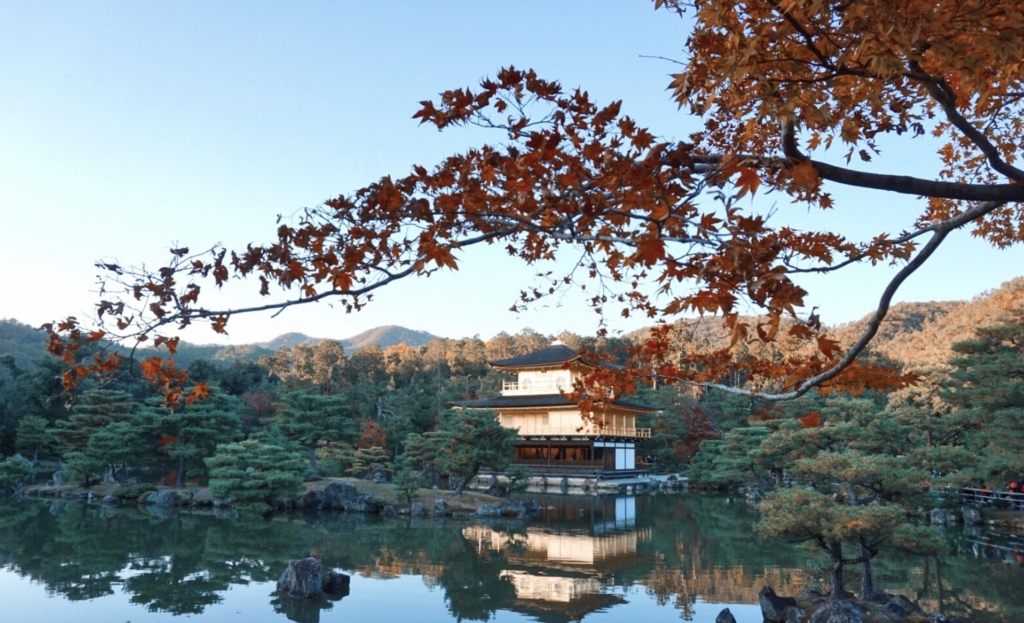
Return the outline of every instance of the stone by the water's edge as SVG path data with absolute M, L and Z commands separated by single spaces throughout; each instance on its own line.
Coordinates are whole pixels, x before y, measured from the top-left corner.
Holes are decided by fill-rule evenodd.
M 178 493 L 172 490 L 165 490 L 157 492 L 151 493 L 146 496 L 145 501 L 148 504 L 163 507 L 169 507 L 178 505 L 182 503 L 182 498 Z
M 782 597 L 777 595 L 772 587 L 766 585 L 760 591 L 758 600 L 765 623 L 787 623 L 787 609 L 798 609 L 796 599 L 789 597 Z
M 718 615 L 715 620 L 715 623 L 737 623 L 735 618 L 732 614 L 729 608 L 724 608 Z
M 294 598 L 312 598 L 320 596 L 327 592 L 336 592 L 348 587 L 349 577 L 343 574 L 329 572 L 325 575 L 320 561 L 312 556 L 307 558 L 289 560 L 288 565 L 277 583 L 278 590 Z
M 861 607 L 852 602 L 846 601 L 828 601 L 810 618 L 810 623 L 866 623 L 866 618 Z

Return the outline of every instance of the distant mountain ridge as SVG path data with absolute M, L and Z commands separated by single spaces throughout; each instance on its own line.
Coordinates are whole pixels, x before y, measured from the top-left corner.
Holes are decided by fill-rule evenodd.
M 296 332 L 289 332 L 264 342 L 234 345 L 200 344 L 181 341 L 174 358 L 180 368 L 186 368 L 192 360 L 205 359 L 212 362 L 228 364 L 234 361 L 256 361 L 262 356 L 271 356 L 282 346 L 290 348 L 299 345 L 314 345 L 329 338 L 319 338 Z M 34 360 L 46 356 L 44 334 L 38 329 L 13 319 L 0 319 L 0 357 L 11 356 L 17 366 L 24 367 Z M 422 346 L 438 338 L 429 332 L 409 329 L 394 324 L 371 329 L 339 341 L 347 353 L 374 346 L 385 348 L 403 343 L 412 347 Z M 146 354 L 144 348 L 140 354 Z
M 914 302 L 894 305 L 865 353 L 866 357 L 878 356 L 901 366 L 904 370 L 924 373 L 946 369 L 952 343 L 972 338 L 975 328 L 998 323 L 1007 308 L 1024 308 L 1024 277 L 1019 277 L 966 301 Z M 194 344 L 182 342 L 174 358 L 182 369 L 192 360 L 199 359 L 225 364 L 235 361 L 254 361 L 265 355 L 271 355 L 282 346 L 313 345 L 326 340 L 294 332 L 283 334 L 265 342 L 239 345 Z M 23 367 L 46 354 L 43 333 L 37 329 L 13 319 L 0 319 L 0 357 L 11 356 L 16 364 Z M 368 330 L 340 341 L 348 354 L 373 346 L 383 348 L 403 344 L 413 347 L 423 346 L 438 338 L 431 333 L 393 325 L 388 325 Z M 701 320 L 683 320 L 678 323 L 677 347 L 686 352 L 708 352 L 728 346 L 729 337 L 719 318 L 706 318 Z M 777 341 L 767 344 L 754 340 L 735 345 L 738 354 L 770 359 L 793 353 L 812 354 L 813 344 L 799 344 L 783 335 Z M 867 316 L 860 320 L 833 327 L 830 332 L 844 346 L 850 345 L 860 334 L 867 322 Z M 644 339 L 650 329 L 642 329 L 622 336 L 625 340 L 635 342 Z M 743 320 L 754 326 L 757 319 Z
M 415 330 L 395 325 L 386 325 L 368 330 L 346 339 L 339 340 L 347 353 L 373 346 L 384 348 L 401 344 L 413 347 L 423 346 L 438 337 L 426 331 Z M 285 346 L 289 348 L 299 345 L 314 345 L 331 338 L 322 338 L 309 336 L 298 332 L 290 332 L 279 336 L 269 341 L 255 344 L 260 347 L 275 350 Z

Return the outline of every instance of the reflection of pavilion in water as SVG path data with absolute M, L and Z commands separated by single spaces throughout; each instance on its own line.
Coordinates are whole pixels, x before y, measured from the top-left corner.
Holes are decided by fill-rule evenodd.
M 530 525 L 522 532 L 500 532 L 485 526 L 473 526 L 463 529 L 463 536 L 476 544 L 479 552 L 500 551 L 510 565 L 500 575 L 513 584 L 517 598 L 509 609 L 532 615 L 544 622 L 579 621 L 587 614 L 624 602 L 622 597 L 609 592 L 617 583 L 615 574 L 648 562 L 648 557 L 637 553 L 638 544 L 650 540 L 650 528 L 636 529 L 636 497 L 589 498 L 590 502 L 576 518 L 548 517 L 554 525 L 547 527 Z M 564 515 L 566 509 L 579 511 L 578 507 L 562 504 L 555 510 L 557 515 Z

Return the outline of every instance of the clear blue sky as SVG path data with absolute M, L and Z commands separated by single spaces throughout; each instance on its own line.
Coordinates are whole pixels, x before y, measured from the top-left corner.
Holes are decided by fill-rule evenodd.
M 5 2 L 0 24 L 0 315 L 36 324 L 68 314 L 87 314 L 95 301 L 93 261 L 107 257 L 127 264 L 163 262 L 172 243 L 198 248 L 221 242 L 232 248 L 273 236 L 275 218 L 367 184 L 383 174 L 405 174 L 414 163 L 431 164 L 470 145 L 501 138 L 468 129 L 440 133 L 411 119 L 419 103 L 445 89 L 469 85 L 509 64 L 534 68 L 544 77 L 589 90 L 600 102 L 623 98 L 625 111 L 663 138 L 683 138 L 698 122 L 678 110 L 665 91 L 673 65 L 640 55 L 680 57 L 687 24 L 644 0 L 465 2 Z M 573 295 L 518 315 L 506 311 L 537 269 L 516 264 L 498 252 L 473 249 L 463 254 L 461 271 L 389 286 L 365 311 L 351 315 L 325 305 L 291 309 L 278 318 L 235 318 L 229 326 L 231 343 L 259 341 L 290 330 L 339 339 L 382 324 L 398 324 L 453 338 L 529 327 L 550 334 L 566 329 L 586 334 L 596 330 L 596 317 Z M 966 299 L 1024 272 L 1023 250 L 996 251 L 961 232 L 903 287 L 899 300 Z M 838 210 L 825 215 L 780 202 L 778 218 L 806 227 L 829 227 L 856 239 L 908 228 L 919 206 L 914 200 L 869 193 L 836 192 Z M 846 322 L 870 311 L 891 271 L 865 268 L 849 271 L 837 280 L 806 282 L 826 322 Z M 935 174 L 934 144 L 924 142 L 894 147 L 877 162 L 883 170 L 928 176 Z M 225 292 L 229 301 L 251 301 L 252 283 Z M 221 341 L 205 328 L 183 335 L 195 342 Z M 629 330 L 639 325 L 612 320 L 611 329 Z M 782 198 L 757 197 L 759 209 Z

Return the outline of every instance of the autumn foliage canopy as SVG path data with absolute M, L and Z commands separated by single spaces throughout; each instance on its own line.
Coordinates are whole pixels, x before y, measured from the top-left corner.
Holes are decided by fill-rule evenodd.
M 875 334 L 899 285 L 957 228 L 967 228 L 1000 248 L 1024 239 L 1024 171 L 1014 166 L 1023 146 L 1024 3 L 1008 0 L 863 0 L 856 2 L 824 0 L 655 0 L 668 19 L 676 13 L 686 38 L 684 60 L 668 86 L 679 107 L 700 117 L 704 128 L 684 141 L 667 141 L 620 111 L 620 102 L 596 103 L 587 93 L 509 66 L 474 89 L 453 89 L 422 103 L 414 117 L 441 130 L 470 125 L 494 129 L 497 140 L 400 177 L 387 177 L 306 211 L 299 221 L 279 223 L 274 241 L 241 249 L 173 250 L 167 265 L 155 270 L 103 264 L 108 279 L 93 328 L 73 318 L 48 325 L 51 351 L 67 360 L 66 388 L 87 375 L 113 373 L 122 361 L 114 354 L 83 360 L 77 354 L 86 342 L 113 338 L 133 344 L 149 340 L 173 354 L 177 343 L 166 331 L 202 321 L 224 333 L 231 317 L 334 298 L 350 311 L 364 307 L 375 290 L 403 278 L 456 268 L 474 244 L 501 244 L 513 258 L 532 264 L 569 249 L 580 257 L 576 271 L 521 293 L 523 306 L 560 288 L 588 284 L 596 311 L 611 305 L 662 323 L 635 351 L 626 370 L 600 370 L 589 382 L 588 400 L 600 402 L 611 391 L 629 391 L 639 381 L 685 382 L 778 398 L 794 397 L 814 388 L 854 390 L 898 386 L 912 380 L 894 371 L 858 364 L 856 357 Z M 921 197 L 920 214 L 908 231 L 853 241 L 837 231 L 798 231 L 741 207 L 737 199 L 775 192 L 817 209 L 857 210 L 834 203 L 829 188 L 849 186 Z M 862 336 L 850 345 L 829 338 L 794 277 L 803 273 L 842 273 L 841 268 L 862 263 L 900 265 Z M 736 360 L 729 347 L 712 354 L 690 355 L 669 349 L 671 322 L 684 315 L 720 315 L 732 342 L 789 340 L 814 346 L 781 360 Z M 879 158 L 878 139 L 891 135 L 909 142 L 929 133 L 940 139 L 942 168 L 928 178 L 906 177 L 895 160 L 883 175 L 858 169 L 855 163 Z M 247 308 L 210 308 L 201 295 L 233 279 L 249 279 L 266 299 L 266 304 Z M 198 398 L 206 388 L 182 389 L 188 382 L 168 358 L 147 360 L 142 371 L 161 386 L 171 402 Z M 752 309 L 761 314 L 753 321 L 739 312 Z M 740 372 L 745 385 L 727 384 Z

